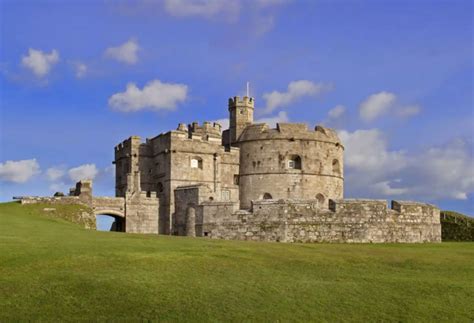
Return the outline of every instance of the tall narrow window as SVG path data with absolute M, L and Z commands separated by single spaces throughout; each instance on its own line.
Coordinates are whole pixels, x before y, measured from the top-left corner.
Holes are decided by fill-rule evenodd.
M 223 190 L 222 193 L 222 200 L 225 201 L 230 201 L 230 191 L 228 190 Z
M 332 163 L 332 166 L 333 172 L 335 175 L 339 175 L 340 177 L 341 173 L 340 164 L 338 160 L 336 159 L 334 159 Z
M 323 205 L 325 201 L 325 198 L 323 194 L 320 193 L 316 195 L 316 200 L 317 200 L 319 205 Z

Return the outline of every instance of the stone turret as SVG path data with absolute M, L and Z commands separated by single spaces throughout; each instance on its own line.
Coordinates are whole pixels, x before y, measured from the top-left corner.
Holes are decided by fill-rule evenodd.
M 232 144 L 236 143 L 241 134 L 245 128 L 249 125 L 253 123 L 254 107 L 254 98 L 246 96 L 245 95 L 242 99 L 238 96 L 229 99 L 228 107 L 230 118 L 229 138 L 229 142 Z

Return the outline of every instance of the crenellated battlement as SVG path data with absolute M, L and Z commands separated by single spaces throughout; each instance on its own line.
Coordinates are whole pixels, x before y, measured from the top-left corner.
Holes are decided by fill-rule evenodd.
M 264 123 L 255 124 L 247 125 L 239 139 L 239 142 L 253 141 L 258 140 L 289 140 L 293 141 L 298 140 L 319 141 L 324 142 L 333 143 L 343 148 L 343 146 L 335 130 L 318 125 L 312 131 L 308 127 L 306 123 L 277 123 L 276 128 L 270 128 L 268 124 Z
M 399 201 L 392 201 L 392 207 L 388 209 L 386 200 L 331 200 L 327 203 L 322 203 L 317 200 L 291 199 L 253 200 L 251 210 L 237 210 L 234 203 L 210 202 L 205 199 L 207 192 L 204 187 L 195 186 L 193 187 L 182 187 L 177 193 L 183 208 L 177 210 L 177 215 L 181 220 L 180 226 L 186 228 L 185 206 L 192 202 L 199 216 L 196 224 L 196 235 L 207 236 L 211 238 L 264 241 L 297 242 L 331 242 L 384 243 L 402 242 L 409 243 L 432 242 L 441 242 L 439 209 L 434 206 L 423 203 Z
M 239 97 L 239 96 L 235 96 L 231 98 L 229 98 L 228 102 L 229 108 L 239 106 L 244 106 L 254 108 L 255 99 L 251 97 L 245 96 L 242 98 Z
M 219 123 L 206 121 L 201 125 L 200 126 L 198 122 L 192 122 L 194 123 L 188 125 L 188 131 L 191 133 L 200 133 L 215 134 L 220 136 L 222 131 L 222 127 Z
M 141 143 L 141 137 L 139 136 L 132 136 L 115 146 L 115 151 L 116 153 L 120 151 L 126 150 L 130 150 L 135 147 L 138 147 Z

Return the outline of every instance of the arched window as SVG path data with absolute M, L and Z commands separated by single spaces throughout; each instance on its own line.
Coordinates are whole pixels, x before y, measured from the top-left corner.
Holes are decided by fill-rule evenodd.
M 263 198 L 263 199 L 267 200 L 268 199 L 272 199 L 272 195 L 269 193 L 264 193 Z
M 190 163 L 191 168 L 197 168 L 202 169 L 203 167 L 203 165 L 202 158 L 198 157 L 194 157 L 192 158 L 191 159 L 191 165 Z
M 323 205 L 325 201 L 325 198 L 323 194 L 320 193 L 316 195 L 316 200 L 317 200 L 319 205 Z
M 337 175 L 341 175 L 341 170 L 339 161 L 336 159 L 334 159 L 332 163 L 332 165 L 333 173 Z
M 163 185 L 160 181 L 157 185 L 157 191 L 161 193 L 162 191 L 163 193 L 163 188 L 164 190 Z
M 302 166 L 301 157 L 297 155 L 291 155 L 288 160 L 288 168 L 291 169 L 302 169 Z

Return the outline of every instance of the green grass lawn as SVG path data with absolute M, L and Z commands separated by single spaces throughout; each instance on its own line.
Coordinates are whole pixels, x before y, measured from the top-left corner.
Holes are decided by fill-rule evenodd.
M 79 225 L 45 215 L 41 205 L 22 205 L 15 203 L 0 204 L 0 321 L 37 320 L 99 320 L 238 321 L 393 321 L 414 322 L 427 321 L 474 322 L 474 243 L 410 244 L 290 244 L 209 240 L 202 238 L 190 238 L 103 232 L 83 229 Z

